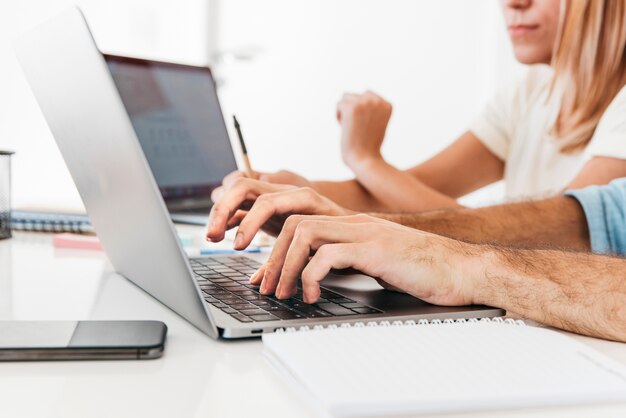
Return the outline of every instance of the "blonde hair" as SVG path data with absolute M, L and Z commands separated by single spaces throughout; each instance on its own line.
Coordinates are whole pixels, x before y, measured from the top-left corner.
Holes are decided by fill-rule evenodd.
M 580 151 L 589 143 L 602 116 L 611 102 L 626 83 L 626 0 L 572 0 L 565 17 L 565 0 L 562 0 L 562 22 L 552 63 L 555 73 L 552 83 L 551 94 L 558 94 L 561 99 L 561 111 L 550 133 L 561 143 L 561 151 L 565 153 Z

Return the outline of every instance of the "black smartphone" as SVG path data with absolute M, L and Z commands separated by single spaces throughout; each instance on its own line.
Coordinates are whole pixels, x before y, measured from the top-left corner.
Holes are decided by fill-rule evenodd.
M 152 359 L 160 357 L 164 350 L 167 331 L 167 326 L 161 321 L 134 321 L 0 321 L 0 361 L 75 360 L 87 360 Z

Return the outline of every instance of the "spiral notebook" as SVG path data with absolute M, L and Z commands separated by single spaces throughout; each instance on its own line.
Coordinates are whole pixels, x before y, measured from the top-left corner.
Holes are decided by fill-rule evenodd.
M 289 330 L 263 336 L 266 357 L 303 397 L 331 417 L 361 417 L 415 415 L 605 402 L 626 402 L 626 367 L 571 338 L 551 330 L 523 325 L 521 321 L 496 319 L 492 320 L 433 321 L 359 324 L 351 326 Z
M 63 232 L 86 233 L 93 233 L 94 231 L 87 214 L 81 214 L 26 210 L 14 210 L 11 214 L 11 226 L 13 230 L 43 232 Z

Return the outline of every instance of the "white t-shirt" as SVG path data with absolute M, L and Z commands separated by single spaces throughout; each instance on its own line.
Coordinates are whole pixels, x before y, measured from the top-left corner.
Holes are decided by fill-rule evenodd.
M 540 196 L 545 197 L 562 191 L 579 173 L 587 161 L 596 156 L 600 156 L 626 159 L 626 86 L 621 90 L 604 113 L 589 144 L 584 151 L 576 153 L 563 153 L 559 151 L 561 143 L 547 134 L 554 124 L 559 112 L 560 102 L 554 98 L 548 99 L 553 70 L 548 65 L 536 65 L 531 67 L 522 82 L 495 97 L 471 126 L 470 130 L 488 149 L 505 162 L 504 179 L 507 199 L 517 199 Z

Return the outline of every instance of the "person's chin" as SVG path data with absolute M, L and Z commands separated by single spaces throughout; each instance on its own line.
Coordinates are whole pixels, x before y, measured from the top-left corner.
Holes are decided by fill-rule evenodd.
M 551 60 L 551 55 L 544 52 L 540 52 L 533 48 L 529 48 L 521 46 L 517 47 L 514 46 L 514 54 L 518 62 L 528 65 L 537 64 L 549 64 Z

